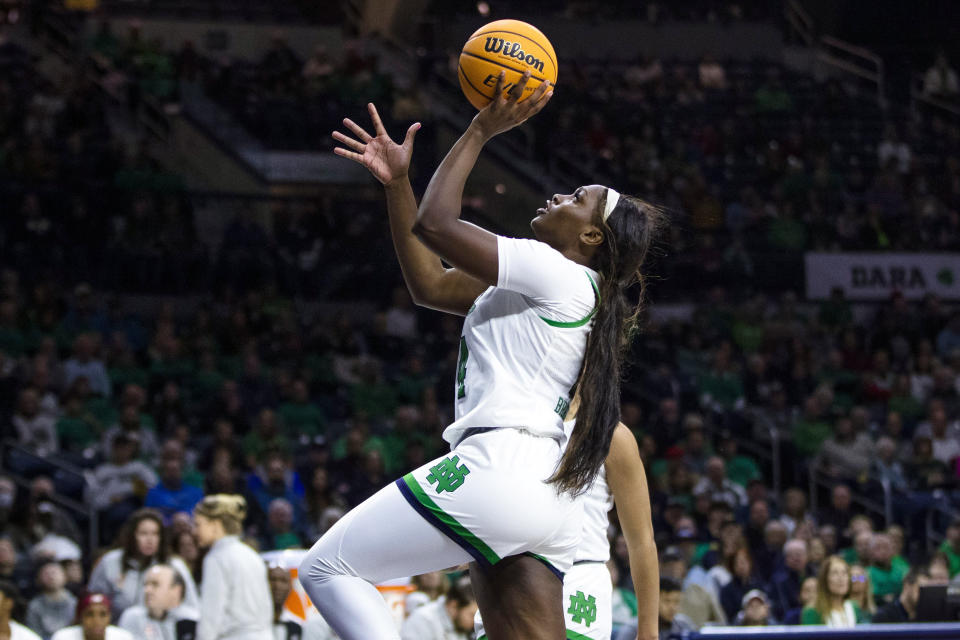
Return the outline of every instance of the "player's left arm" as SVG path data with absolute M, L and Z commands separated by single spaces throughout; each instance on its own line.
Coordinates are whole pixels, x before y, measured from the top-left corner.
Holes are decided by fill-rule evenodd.
M 607 482 L 613 495 L 628 550 L 631 573 L 638 604 L 638 640 L 655 640 L 658 636 L 659 596 L 659 572 L 657 552 L 654 537 L 647 479 L 635 437 L 627 427 L 620 422 L 615 430 L 605 465 Z
M 497 236 L 460 218 L 465 183 L 487 141 L 498 134 L 520 124 L 543 108 L 550 97 L 548 82 L 542 83 L 526 101 L 518 102 L 529 77 L 529 72 L 508 94 L 503 93 L 504 74 L 499 77 L 492 102 L 477 114 L 462 137 L 455 143 L 435 172 L 421 201 L 413 232 L 429 249 L 448 263 L 489 286 L 497 286 L 499 268 Z

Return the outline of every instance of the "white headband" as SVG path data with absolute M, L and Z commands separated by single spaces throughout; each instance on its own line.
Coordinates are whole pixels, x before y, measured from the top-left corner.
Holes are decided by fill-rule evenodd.
M 607 194 L 603 216 L 603 220 L 606 221 L 617 205 L 621 195 L 614 189 L 607 187 Z

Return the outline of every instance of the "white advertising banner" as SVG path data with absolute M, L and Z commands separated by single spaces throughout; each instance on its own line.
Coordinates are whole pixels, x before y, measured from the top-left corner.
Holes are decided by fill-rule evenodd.
M 832 290 L 838 287 L 843 290 L 847 298 L 853 300 L 884 300 L 897 291 L 902 292 L 906 298 L 916 300 L 929 293 L 935 294 L 944 299 L 960 299 L 960 253 L 806 253 L 805 258 L 806 290 L 808 299 L 827 299 Z

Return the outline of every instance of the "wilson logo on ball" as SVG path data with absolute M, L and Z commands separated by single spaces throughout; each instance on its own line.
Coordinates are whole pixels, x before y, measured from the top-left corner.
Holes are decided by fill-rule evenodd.
M 519 43 L 506 41 L 504 39 L 495 37 L 487 37 L 485 42 L 484 49 L 487 52 L 507 56 L 521 61 L 525 63 L 538 71 L 543 72 L 545 66 L 544 61 L 524 51 Z

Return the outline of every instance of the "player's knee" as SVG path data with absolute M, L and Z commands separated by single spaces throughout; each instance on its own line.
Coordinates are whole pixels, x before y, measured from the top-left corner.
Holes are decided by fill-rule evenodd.
M 342 575 L 349 575 L 342 563 L 333 552 L 319 541 L 304 557 L 298 569 L 298 575 L 309 594 L 311 586 L 323 584 L 335 577 Z

